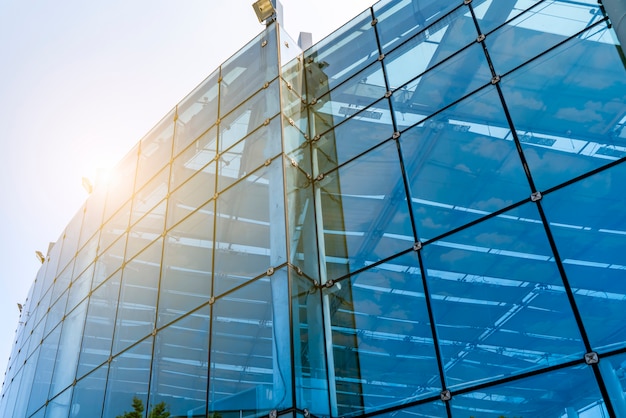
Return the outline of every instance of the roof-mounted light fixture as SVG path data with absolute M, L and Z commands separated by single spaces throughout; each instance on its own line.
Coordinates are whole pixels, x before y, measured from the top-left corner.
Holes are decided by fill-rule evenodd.
M 260 23 L 264 23 L 269 24 L 275 19 L 276 15 L 276 10 L 271 0 L 259 0 L 252 4 L 254 10 Z
M 35 253 L 37 257 L 38 260 L 43 264 L 45 260 L 45 258 L 42 252 L 40 251 L 35 251 Z

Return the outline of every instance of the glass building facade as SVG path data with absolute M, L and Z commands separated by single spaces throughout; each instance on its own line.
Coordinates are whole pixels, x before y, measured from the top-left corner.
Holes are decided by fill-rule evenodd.
M 98 184 L 47 255 L 25 302 L 2 391 L 0 417 L 119 417 L 132 410 L 133 399 L 140 399 L 147 415 L 157 404 L 165 405 L 172 417 L 424 417 L 555 418 L 626 417 L 626 61 L 601 4 L 594 0 L 382 0 L 303 53 L 275 22 L 228 60 L 167 114 L 119 163 L 109 184 Z

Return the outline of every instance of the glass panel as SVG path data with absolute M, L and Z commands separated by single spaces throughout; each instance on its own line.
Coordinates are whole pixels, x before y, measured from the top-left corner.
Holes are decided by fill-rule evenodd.
M 84 207 L 85 211 L 84 218 L 80 234 L 79 244 L 79 248 L 98 231 L 102 224 L 102 220 L 106 193 L 106 182 L 101 178 L 99 179 L 95 179 L 92 192 L 85 203 Z
M 623 250 L 626 246 L 626 197 L 624 193 L 624 184 L 626 184 L 626 164 L 623 163 L 552 193 L 546 195 L 542 202 L 567 275 L 593 349 L 599 351 L 624 347 L 626 339 L 626 330 L 623 325 L 626 311 L 626 264 Z
M 36 353 L 25 361 L 24 366 L 21 370 L 21 380 L 18 387 L 15 381 L 12 385 L 19 389 L 13 396 L 16 398 L 14 410 L 12 415 L 5 412 L 5 416 L 21 417 L 26 415 L 26 409 L 28 405 L 31 387 L 35 378 L 35 374 L 37 370 L 36 367 L 39 351 L 36 352 Z M 4 401 L 5 401 L 11 398 L 5 397 Z
M 606 410 L 592 370 L 589 366 L 584 365 L 555 371 L 504 384 L 454 396 L 451 401 L 453 418 L 482 417 L 488 418 L 517 417 L 608 417 Z
M 290 264 L 295 267 L 300 269 L 310 278 L 319 280 L 319 265 L 318 238 L 315 220 L 315 209 L 313 185 L 311 179 L 297 167 L 286 161 L 285 165 L 288 209 L 288 244 Z
M 56 277 L 60 254 L 62 245 L 61 246 L 62 238 L 60 236 L 56 243 L 51 243 L 51 246 L 49 246 L 46 259 L 46 271 L 45 278 L 42 290 L 42 293 L 45 293 L 50 287 L 53 283 Z
M 373 6 L 374 14 L 378 22 L 376 26 L 383 52 L 386 53 L 415 34 L 424 30 L 427 26 L 437 22 L 453 9 L 459 7 L 460 2 L 442 2 L 438 0 L 420 0 L 419 2 L 408 0 L 384 0 L 377 3 Z M 434 29 L 431 27 L 428 32 L 432 33 L 437 31 L 437 24 Z M 462 11 L 467 12 L 467 8 L 461 7 Z
M 155 406 L 163 401 L 173 417 L 204 417 L 206 412 L 208 368 L 208 355 L 210 312 L 209 305 L 159 331 L 156 337 L 150 391 L 150 405 Z
M 612 33 L 604 27 L 604 23 L 573 39 L 530 64 L 503 78 L 501 84 L 502 90 L 522 144 L 531 173 L 538 188 L 544 190 L 626 155 L 626 69 L 612 39 Z
M 89 268 L 80 275 L 72 284 L 69 290 L 69 293 L 66 311 L 70 311 L 89 294 L 89 292 L 91 289 L 91 283 L 93 275 L 95 265 L 93 263 Z
M 319 110 L 335 113 L 331 117 L 334 123 L 341 119 L 342 123 L 322 135 L 313 145 L 314 170 L 313 177 L 330 170 L 389 138 L 393 135 L 394 129 L 388 99 L 383 99 L 366 109 L 353 106 L 347 107 L 340 103 L 330 103 Z M 319 129 L 325 121 L 321 121 L 319 117 L 323 115 L 318 112 L 315 116 L 315 130 Z
M 539 220 L 535 202 L 527 204 L 426 246 L 422 250 L 423 260 L 427 273 L 448 388 L 456 388 L 517 374 L 583 357 L 585 349 L 548 242 L 543 224 Z
M 211 365 L 209 388 L 209 410 L 226 418 L 244 416 L 260 416 L 273 410 L 291 407 L 291 351 L 289 317 L 289 295 L 287 271 L 280 269 L 271 276 L 252 281 L 245 286 L 217 300 L 214 305 L 212 322 Z
M 278 74 L 277 34 L 275 25 L 271 25 L 241 50 L 222 65 L 220 88 L 220 117 L 224 116 L 254 93 L 262 88 L 265 83 L 274 79 Z
M 65 291 L 62 295 L 50 308 L 48 312 L 45 317 L 46 325 L 44 335 L 47 335 L 53 328 L 57 326 L 64 317 L 66 305 L 67 301 L 68 291 Z
M 402 134 L 400 141 L 407 173 L 410 183 L 413 209 L 419 236 L 422 241 L 430 239 L 526 198 L 532 193 L 505 117 L 501 109 L 501 103 L 495 88 L 489 87 L 406 132 Z
M 47 418 L 62 418 L 70 416 L 70 403 L 73 391 L 73 387 L 70 387 L 58 396 L 50 401 L 47 406 L 45 416 Z
M 423 73 L 449 58 L 471 43 L 475 41 L 478 35 L 471 16 L 466 15 L 468 11 L 467 7 L 458 7 L 458 3 L 454 2 L 445 6 L 437 4 L 433 1 L 426 1 L 424 5 L 416 5 L 416 2 L 400 2 L 392 8 L 400 7 L 397 12 L 408 12 L 403 9 L 411 9 L 423 7 L 432 12 L 436 9 L 457 7 L 455 11 L 446 16 L 437 16 L 437 20 L 425 31 L 421 32 L 416 36 L 405 42 L 398 48 L 387 54 L 384 61 L 391 88 L 395 89 L 402 86 L 419 74 Z M 423 19 L 424 15 L 414 14 L 409 14 L 392 20 L 406 19 L 404 20 Z M 473 72 L 476 68 L 470 67 L 464 70 L 467 75 L 469 68 Z M 448 86 L 443 84 L 438 87 Z M 393 28 L 394 31 L 400 28 Z M 400 35 L 400 31 L 395 34 Z
M 64 269 L 67 265 L 76 255 L 77 247 L 84 213 L 81 208 L 74 216 L 66 228 L 63 235 L 62 242 L 56 243 L 61 245 L 61 251 L 59 261 L 57 268 L 57 273 Z M 70 273 L 71 275 L 71 268 Z
M 216 158 L 217 134 L 217 129 L 213 127 L 198 139 L 181 154 L 177 156 L 172 165 L 172 169 L 170 185 L 170 190 L 174 190 L 182 183 L 190 177 L 198 172 L 207 170 L 206 166 Z M 207 186 L 210 186 L 209 181 L 207 181 Z
M 218 191 L 221 191 L 239 179 L 247 175 L 261 166 L 267 161 L 277 155 L 281 152 L 281 120 L 280 116 L 276 116 L 270 121 L 268 118 L 265 123 L 242 140 L 220 155 L 218 166 L 219 173 L 218 180 Z
M 96 259 L 94 276 L 92 285 L 92 289 L 95 289 L 96 287 L 120 268 L 124 260 L 124 254 L 126 243 L 126 234 L 125 234 Z
M 541 3 L 527 12 L 523 13 L 495 32 L 489 35 L 485 41 L 497 74 L 505 74 L 521 64 L 563 41 L 603 18 L 599 8 L 598 4 L 583 4 L 579 2 L 550 1 Z M 513 12 L 514 8 L 512 2 L 502 2 L 502 5 L 491 6 L 489 13 L 505 15 L 509 10 Z M 597 32 L 607 28 L 603 27 L 588 33 L 583 39 L 597 36 Z M 572 67 L 568 66 L 567 72 L 571 71 Z M 481 29 L 484 30 L 482 22 L 480 22 Z M 565 72 L 565 67 L 560 70 Z M 550 76 L 555 78 L 555 73 Z
M 114 339 L 113 353 L 118 353 L 135 342 L 151 333 L 155 327 L 156 307 L 163 240 L 161 237 L 124 266 L 123 271 Z
M 206 302 L 211 297 L 213 245 L 214 215 L 214 202 L 211 202 L 190 216 L 170 231 L 166 237 L 159 300 L 158 321 L 157 325 L 159 328 L 195 308 Z
M 30 415 L 45 403 L 47 399 L 51 381 L 55 359 L 58 348 L 59 338 L 61 331 L 61 327 L 57 327 L 42 343 L 39 353 L 36 370 L 35 377 L 32 383 L 32 387 L 30 390 L 30 397 L 26 415 Z
M 75 378 L 78 359 L 81 348 L 81 339 L 87 306 L 87 302 L 83 302 L 63 320 L 60 340 L 54 368 L 54 372 L 50 391 L 50 395 L 53 396 L 73 382 Z
M 148 184 L 135 194 L 132 207 L 131 225 L 135 223 L 163 200 L 168 195 L 168 185 L 170 173 L 169 165 L 149 181 Z
M 602 358 L 598 365 L 605 385 L 613 407 L 617 416 L 626 416 L 626 402 L 623 394 L 626 393 L 626 383 L 624 379 L 625 375 L 626 361 L 626 356 L 623 354 L 620 355 L 606 358 Z
M 177 111 L 176 128 L 174 140 L 174 155 L 177 155 L 191 143 L 210 128 L 217 121 L 218 105 L 218 87 L 219 68 L 214 73 L 209 76 L 184 99 L 181 102 L 177 107 Z
M 119 289 L 121 272 L 118 272 L 105 282 L 91 294 L 89 301 L 89 305 L 85 323 L 81 350 L 77 372 L 79 378 L 109 359 L 111 352 L 112 340 L 115 323 L 115 318 L 119 295 Z
M 104 214 L 104 221 L 108 220 L 111 215 L 117 211 L 125 202 L 129 200 L 133 193 L 136 172 L 137 162 L 139 151 L 139 143 L 120 161 L 113 171 L 108 181 L 108 188 Z
M 493 30 L 514 19 L 522 13 L 526 13 L 526 18 L 532 21 L 533 13 L 540 13 L 545 8 L 549 8 L 555 4 L 574 3 L 569 0 L 561 0 L 546 2 L 542 0 L 485 0 L 478 2 L 473 1 L 472 7 L 479 22 L 481 33 L 488 34 Z M 549 30 L 549 28 L 544 28 L 544 30 Z M 538 5 L 542 5 L 539 7 L 534 7 Z M 589 2 L 590 0 L 582 0 Z
M 317 221 L 322 223 L 324 233 L 321 254 L 325 254 L 323 261 L 326 266 L 328 279 L 334 279 L 412 247 L 415 240 L 412 230 L 396 143 L 395 141 L 388 141 L 379 147 L 324 177 L 315 183 L 316 195 L 319 199 L 322 213 L 317 215 Z
M 270 84 L 263 86 L 259 86 L 259 91 L 255 95 L 245 102 L 238 105 L 234 111 L 222 119 L 220 123 L 219 151 L 222 152 L 267 122 L 271 118 L 275 116 L 280 110 L 278 81 L 276 80 Z M 280 135 L 273 138 L 280 147 Z
M 54 285 L 52 289 L 51 302 L 54 304 L 59 296 L 69 288 L 72 278 L 73 267 L 73 263 L 70 263 L 63 272 L 59 273 L 55 280 Z
M 97 254 L 98 246 L 98 237 L 94 236 L 77 254 L 72 276 L 74 279 L 82 273 L 95 259 Z
M 172 155 L 172 147 L 174 126 L 175 110 L 172 110 L 160 121 L 158 125 L 149 132 L 141 141 L 139 145 L 139 154 L 136 179 L 135 184 L 135 190 L 142 188 L 146 183 L 150 179 L 167 164 L 170 162 Z
M 194 211 L 215 196 L 216 170 L 216 163 L 212 162 L 201 170 L 200 170 L 169 197 L 168 202 L 167 227 L 169 228 Z
M 125 256 L 125 260 L 131 258 L 150 243 L 163 235 L 165 222 L 166 202 L 164 201 L 156 207 L 129 230 Z
M 393 107 L 396 114 L 396 121 L 399 129 L 403 130 L 416 124 L 438 110 L 458 100 L 467 94 L 490 83 L 492 77 L 481 46 L 478 44 L 474 44 L 453 56 L 402 87 L 393 83 L 393 76 L 389 75 L 392 88 L 396 89 L 392 97 Z
M 112 360 L 109 373 L 106 391 L 103 417 L 116 417 L 129 411 L 133 411 L 133 405 L 141 403 L 142 408 L 146 407 L 148 391 L 152 353 L 153 337 L 149 337 Z
M 422 404 L 394 411 L 389 413 L 385 413 L 374 416 L 377 418 L 435 418 L 448 417 L 444 402 L 438 400 L 431 403 Z M 478 416 L 474 417 L 470 416 L 469 418 L 478 418 Z M 523 418 L 521 417 L 509 417 L 512 418 Z M 500 418 L 510 418 L 508 417 L 497 417 Z
M 289 270 L 292 287 L 292 309 L 294 332 L 293 343 L 295 356 L 294 361 L 296 384 L 297 405 L 299 409 L 307 409 L 314 416 L 330 416 L 329 404 L 328 379 L 325 351 L 325 339 L 322 314 L 322 297 L 312 280 L 299 275 L 294 270 Z
M 387 91 L 381 62 L 375 62 L 328 93 L 318 98 L 311 108 L 311 118 L 313 119 L 314 135 L 321 134 L 347 118 L 358 112 L 377 100 L 384 97 Z M 363 112 L 360 116 L 365 116 L 374 121 L 379 121 L 381 116 L 374 113 L 370 114 Z M 382 107 L 386 107 L 385 103 Z
M 131 202 L 129 201 L 119 210 L 102 228 L 99 246 L 98 248 L 100 253 L 107 249 L 115 240 L 124 235 L 128 228 L 131 210 Z
M 94 372 L 78 381 L 74 389 L 71 407 L 74 416 L 95 417 L 100 417 L 102 412 L 104 395 L 108 370 L 108 364 L 105 364 Z
M 307 86 L 307 102 L 320 97 L 348 78 L 355 74 L 360 70 L 378 59 L 379 55 L 374 28 L 371 24 L 372 18 L 370 10 L 368 9 L 336 31 L 306 51 L 304 55 Z
M 284 196 L 282 172 L 282 158 L 277 158 L 268 166 L 254 172 L 219 196 L 217 203 L 216 241 L 215 259 L 214 264 L 216 281 L 214 293 L 218 295 L 264 273 L 269 267 L 282 265 L 286 260 Z
M 332 329 L 334 367 L 339 415 L 359 415 L 415 400 L 437 395 L 441 392 L 441 382 L 418 261 L 414 252 L 393 260 L 337 283 L 327 291 Z

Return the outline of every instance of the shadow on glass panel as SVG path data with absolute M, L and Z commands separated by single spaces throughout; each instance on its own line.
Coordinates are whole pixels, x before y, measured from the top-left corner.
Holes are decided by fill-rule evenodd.
M 447 387 L 453 389 L 529 371 L 583 357 L 585 348 L 557 266 L 535 203 L 531 202 L 425 246 L 421 251 L 433 303 L 432 307 L 440 342 Z

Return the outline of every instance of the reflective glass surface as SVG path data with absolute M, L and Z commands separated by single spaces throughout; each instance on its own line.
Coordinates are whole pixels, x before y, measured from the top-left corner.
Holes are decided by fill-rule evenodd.
M 214 418 L 308 417 L 585 418 L 626 416 L 625 244 L 626 228 L 626 78 L 623 52 L 596 0 L 474 0 L 470 1 L 382 0 L 303 53 L 275 22 L 218 68 L 160 121 L 117 165 L 109 185 L 96 181 L 92 193 L 49 249 L 23 306 L 0 398 L 1 418 L 127 417 L 135 409 L 139 416 Z

